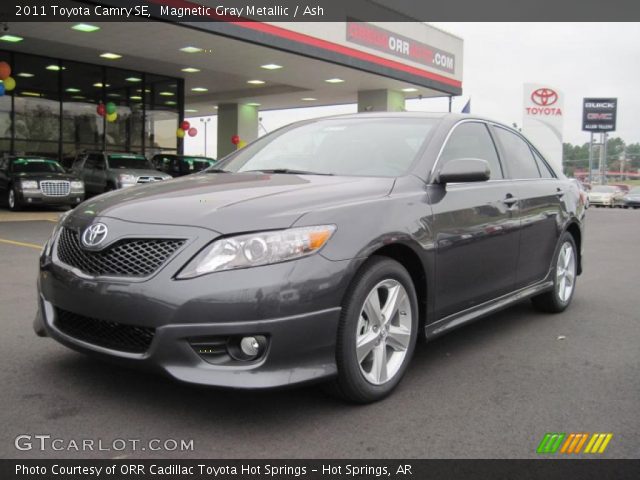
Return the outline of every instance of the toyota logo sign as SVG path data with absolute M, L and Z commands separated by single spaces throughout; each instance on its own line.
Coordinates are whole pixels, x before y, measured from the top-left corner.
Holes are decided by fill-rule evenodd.
M 89 247 L 96 247 L 102 243 L 107 237 L 108 229 L 106 225 L 102 223 L 97 223 L 92 225 L 85 229 L 82 236 L 82 242 L 84 246 Z
M 531 96 L 531 100 L 537 105 L 542 106 L 550 106 L 555 104 L 558 100 L 558 95 L 553 89 L 547 88 L 540 88 L 532 92 Z

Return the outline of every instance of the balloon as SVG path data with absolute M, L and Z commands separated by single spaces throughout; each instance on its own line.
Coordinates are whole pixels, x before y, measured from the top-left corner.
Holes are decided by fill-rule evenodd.
M 106 113 L 106 109 L 104 104 L 102 103 L 100 103 L 97 107 L 96 111 L 99 116 L 104 117 Z
M 185 132 L 182 128 L 178 128 L 176 134 L 177 137 L 180 138 L 184 138 L 185 134 Z
M 1 80 L 5 80 L 7 78 L 11 75 L 11 68 L 9 64 L 5 61 L 1 61 L 0 64 L 0 78 Z
M 190 137 L 194 137 L 196 136 L 198 132 L 196 128 L 194 127 L 192 127 L 188 129 L 188 134 Z
M 188 131 L 191 127 L 189 122 L 185 120 L 181 123 L 180 128 L 185 131 Z
M 247 142 L 243 140 L 242 140 L 238 143 L 237 148 L 238 149 L 244 148 L 247 144 Z
M 16 82 L 14 78 L 10 77 L 7 77 L 7 78 L 3 80 L 4 86 L 6 91 L 10 91 L 14 90 L 16 86 Z
M 237 135 L 233 135 L 231 138 L 231 143 L 235 145 L 238 145 L 240 142 L 241 141 L 239 136 Z
M 115 112 L 107 114 L 106 118 L 108 122 L 112 123 L 116 121 L 118 117 L 118 116 L 117 112 Z
M 0 97 L 3 96 L 4 96 L 5 92 L 5 88 L 4 84 L 0 84 Z
M 107 114 L 112 114 L 116 112 L 117 110 L 117 106 L 112 102 L 108 102 L 106 105 L 106 110 Z

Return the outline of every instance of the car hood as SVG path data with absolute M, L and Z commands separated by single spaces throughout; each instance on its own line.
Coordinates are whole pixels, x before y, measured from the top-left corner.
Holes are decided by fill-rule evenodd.
M 35 180 L 75 180 L 78 178 L 74 175 L 66 173 L 44 172 L 21 172 L 19 173 L 14 173 L 12 177 L 16 179 Z
M 171 176 L 165 173 L 152 169 L 142 169 L 114 168 L 109 170 L 109 172 L 116 175 L 124 174 L 136 176 L 136 177 L 143 176 L 155 176 L 162 177 L 171 178 Z
M 131 222 L 204 227 L 223 234 L 238 232 L 289 227 L 302 215 L 310 211 L 331 206 L 365 201 L 387 195 L 394 184 L 394 178 L 247 173 L 200 173 L 176 179 L 110 192 L 87 201 L 74 210 L 74 216 L 83 223 L 89 223 L 97 217 L 109 217 Z

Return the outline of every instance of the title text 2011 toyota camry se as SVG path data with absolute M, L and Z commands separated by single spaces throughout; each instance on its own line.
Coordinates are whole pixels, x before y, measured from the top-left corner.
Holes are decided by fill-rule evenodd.
M 570 304 L 581 267 L 583 204 L 577 187 L 552 167 L 520 133 L 490 120 L 454 114 L 369 113 L 313 120 L 291 125 L 261 138 L 199 174 L 137 188 L 108 193 L 82 203 L 58 223 L 40 258 L 39 310 L 34 329 L 80 351 L 133 364 L 148 365 L 188 383 L 244 388 L 264 388 L 325 379 L 345 398 L 358 402 L 375 401 L 393 391 L 405 373 L 419 336 L 432 337 L 528 297 L 540 311 L 561 312 Z

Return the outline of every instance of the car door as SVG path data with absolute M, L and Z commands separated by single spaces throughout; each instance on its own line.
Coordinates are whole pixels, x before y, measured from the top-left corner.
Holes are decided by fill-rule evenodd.
M 7 202 L 7 194 L 8 190 L 9 178 L 8 166 L 9 162 L 7 158 L 2 158 L 0 161 L 0 202 Z
M 518 213 L 521 225 L 517 269 L 516 288 L 521 288 L 532 284 L 545 278 L 549 270 L 567 212 L 564 200 L 567 186 L 556 175 L 539 153 L 518 133 L 505 127 L 495 125 L 492 126 L 507 172 L 515 187 L 519 201 Z
M 435 173 L 450 160 L 466 158 L 479 158 L 488 162 L 491 170 L 490 181 L 429 186 L 429 192 L 433 215 L 432 219 L 436 250 L 435 269 L 436 273 L 435 290 L 435 318 L 439 319 L 472 307 L 512 291 L 514 286 L 518 247 L 518 214 L 513 187 L 505 178 L 494 141 L 486 124 L 479 121 L 463 121 L 452 128 L 434 167 Z
M 95 161 L 94 166 L 92 173 L 92 182 L 96 193 L 101 193 L 107 191 L 107 165 L 105 155 L 101 154 L 94 154 L 90 155 L 93 156 Z

